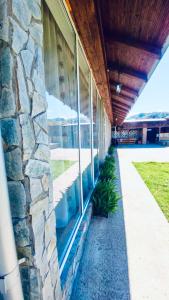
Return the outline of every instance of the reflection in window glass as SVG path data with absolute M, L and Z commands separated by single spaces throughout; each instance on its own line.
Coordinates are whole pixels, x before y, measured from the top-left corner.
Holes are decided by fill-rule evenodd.
M 94 174 L 95 180 L 98 176 L 99 170 L 99 159 L 98 155 L 99 155 L 98 143 L 99 125 L 99 121 L 98 98 L 96 87 L 94 83 L 94 81 L 92 85 L 93 87 L 93 152 L 94 170 Z
M 90 71 L 81 49 L 79 45 L 79 75 L 80 97 L 80 125 L 81 147 L 81 167 L 82 175 L 83 197 L 84 203 L 87 199 L 90 191 L 92 187 L 91 163 L 91 116 L 90 93 Z
M 60 262 L 65 252 L 65 248 L 77 221 L 80 213 L 80 195 L 79 172 L 79 155 L 78 132 L 78 117 L 77 94 L 76 69 L 75 35 L 73 30 L 63 14 L 62 19 L 62 24 L 66 29 L 67 38 L 60 30 L 47 6 L 44 4 L 44 54 L 45 70 L 46 96 L 48 104 L 48 128 L 50 145 L 51 159 L 51 167 L 53 178 L 53 193 L 56 216 L 56 228 L 58 244 L 58 251 Z
M 105 155 L 105 140 L 104 142 L 105 136 L 105 126 L 104 109 L 103 103 L 100 98 L 99 105 L 99 162 L 102 163 L 103 163 Z

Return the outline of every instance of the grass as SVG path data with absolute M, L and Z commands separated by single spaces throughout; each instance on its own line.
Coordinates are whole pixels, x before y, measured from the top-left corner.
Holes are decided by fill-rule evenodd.
M 168 221 L 169 221 L 169 163 L 149 162 L 135 162 L 134 165 L 146 184 L 149 189 L 159 205 L 164 214 Z
M 52 171 L 52 175 L 53 179 L 55 179 L 63 173 L 75 163 L 76 163 L 76 161 L 64 160 L 51 160 L 50 162 L 50 166 Z

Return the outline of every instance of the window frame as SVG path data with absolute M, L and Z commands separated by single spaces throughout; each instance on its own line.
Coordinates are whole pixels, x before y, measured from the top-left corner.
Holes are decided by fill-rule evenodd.
M 75 36 L 75 40 L 76 48 L 75 46 L 76 72 L 77 94 L 78 116 L 78 130 L 79 152 L 78 150 L 79 156 L 79 165 L 80 187 L 80 210 L 81 214 L 77 220 L 71 233 L 64 250 L 63 257 L 59 263 L 59 271 L 61 275 L 70 252 L 77 233 L 90 201 L 91 195 L 97 181 L 97 178 L 94 177 L 94 170 L 93 147 L 93 82 L 97 92 L 97 101 L 101 103 L 102 102 L 101 97 L 94 78 L 93 73 L 87 58 L 82 44 L 78 33 L 76 29 L 70 13 L 66 4 L 66 0 L 44 0 L 56 22 L 60 29 L 61 28 L 58 23 L 56 16 L 57 9 L 60 5 L 61 12 L 65 16 L 67 23 L 69 23 L 74 31 Z M 91 116 L 90 121 L 90 126 L 91 130 L 90 134 L 91 142 L 91 164 L 92 184 L 92 188 L 88 195 L 87 199 L 84 206 L 83 195 L 82 177 L 81 160 L 81 145 L 80 122 L 80 94 L 79 61 L 79 47 L 80 47 L 85 60 L 89 69 L 90 82 L 89 85 L 90 109 Z

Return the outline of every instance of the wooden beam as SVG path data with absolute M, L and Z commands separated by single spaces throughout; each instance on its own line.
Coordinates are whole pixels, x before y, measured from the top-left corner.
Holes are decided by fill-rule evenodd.
M 119 64 L 115 62 L 109 61 L 108 64 L 107 68 L 110 72 L 114 72 L 114 71 L 119 73 L 120 74 L 125 74 L 132 77 L 139 79 L 145 82 L 149 81 L 148 80 L 147 74 L 143 72 L 136 70 L 129 66 L 121 65 L 119 65 Z
M 113 111 L 115 112 L 116 110 L 116 112 L 119 111 L 124 113 L 128 112 L 123 109 L 118 107 L 114 107 Z
M 113 107 L 118 107 L 123 109 L 127 111 L 130 110 L 131 107 L 129 106 L 124 105 L 126 104 L 119 104 L 119 102 L 114 101 L 112 104 Z
M 115 101 L 117 101 L 122 104 L 126 104 L 126 105 L 130 106 L 134 104 L 134 102 L 131 102 L 122 98 L 118 97 L 114 97 L 116 96 L 114 94 L 112 97 L 112 102 Z
M 119 111 L 115 111 L 114 114 L 121 116 L 119 117 L 124 117 L 124 119 L 127 115 L 127 113 L 124 113 Z
M 123 107 L 115 103 L 112 105 L 113 109 L 116 108 L 120 108 L 126 111 L 129 111 L 130 109 L 130 107 Z
M 146 53 L 154 57 L 154 58 L 159 60 L 162 56 L 162 52 L 161 48 L 151 44 L 141 41 L 138 40 L 132 37 L 123 35 L 123 34 L 115 32 L 107 33 L 106 32 L 105 39 L 108 46 L 114 43 L 115 42 L 132 47 L 145 52 Z
M 115 117 L 114 124 L 118 125 L 122 124 L 125 118 L 126 117 L 120 117 L 122 118 L 117 118 L 117 121 L 116 119 Z
M 127 103 L 125 104 L 135 103 L 135 99 L 127 96 L 115 93 L 113 95 L 112 93 L 112 98 L 117 99 L 122 102 Z
M 115 108 L 114 111 L 114 113 L 118 113 L 122 115 L 126 116 L 128 112 L 123 110 L 124 109 Z
M 110 79 L 109 83 L 110 81 L 110 87 L 112 87 L 116 89 L 116 86 L 119 84 L 121 84 L 122 85 L 121 90 L 122 91 L 126 92 L 133 95 L 137 97 L 139 96 L 139 92 L 136 90 L 122 84 L 124 83 L 120 82 L 119 83 L 117 82 Z
M 121 115 L 121 113 L 127 115 L 129 111 L 127 110 L 119 110 L 119 108 L 115 107 L 114 108 L 113 106 L 114 112 L 119 112 Z
M 113 113 L 114 119 L 116 119 L 120 120 L 125 118 L 125 116 L 121 115 L 118 113 Z
M 114 123 L 118 123 L 124 120 L 126 116 L 121 116 L 118 114 L 113 114 Z M 117 119 L 117 120 L 116 121 L 116 119 Z

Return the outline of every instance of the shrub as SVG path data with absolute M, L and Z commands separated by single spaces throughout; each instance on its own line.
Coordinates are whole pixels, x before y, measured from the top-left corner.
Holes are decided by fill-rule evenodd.
M 116 191 L 115 192 L 115 187 L 114 180 L 116 179 L 115 172 L 115 160 L 113 156 L 107 156 L 103 165 L 102 165 L 100 173 L 98 182 L 94 190 L 92 195 L 93 207 L 93 211 L 94 215 L 98 215 L 108 217 L 108 213 L 110 212 L 114 212 L 116 209 L 119 197 Z
M 108 153 L 109 155 L 113 155 L 114 153 L 114 146 L 112 144 L 109 148 Z
M 115 170 L 115 166 L 107 163 L 101 168 L 99 179 L 102 180 L 114 180 L 116 178 L 114 174 Z
M 103 169 L 100 173 L 99 179 L 102 181 L 112 180 L 113 182 L 116 178 L 116 176 L 115 176 L 113 171 L 109 169 L 105 171 Z
M 93 193 L 93 205 L 94 215 L 98 215 L 108 217 L 108 213 L 110 212 L 114 212 L 116 210 L 118 201 L 119 198 L 117 193 L 114 189 L 114 187 L 111 180 L 106 180 L 108 181 L 99 181 Z

